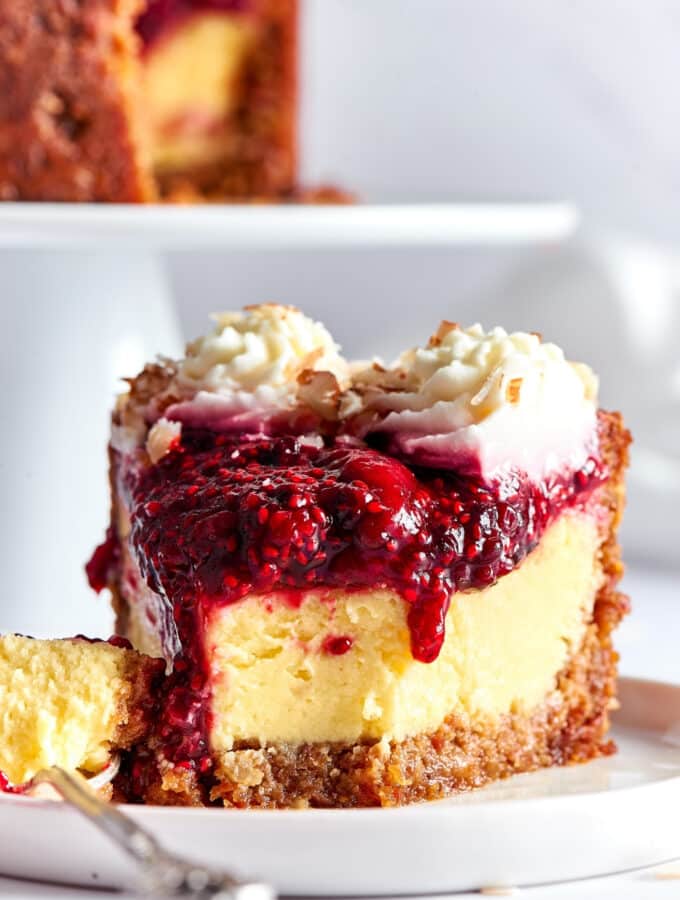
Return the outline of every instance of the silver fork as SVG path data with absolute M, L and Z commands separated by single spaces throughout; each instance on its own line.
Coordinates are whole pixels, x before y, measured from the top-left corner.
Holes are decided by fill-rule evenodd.
M 276 894 L 272 887 L 263 883 L 241 881 L 226 872 L 207 868 L 166 851 L 153 836 L 114 806 L 100 799 L 88 785 L 87 779 L 79 775 L 72 775 L 56 766 L 38 772 L 24 788 L 28 792 L 38 784 L 48 784 L 58 792 L 65 801 L 75 808 L 93 824 L 115 842 L 125 853 L 136 861 L 140 870 L 140 881 L 135 890 L 148 896 L 182 897 L 203 900 L 218 898 L 225 900 L 275 900 Z

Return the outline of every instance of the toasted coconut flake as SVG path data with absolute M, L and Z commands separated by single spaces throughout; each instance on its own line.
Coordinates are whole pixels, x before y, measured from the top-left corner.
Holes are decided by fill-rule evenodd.
M 430 338 L 428 342 L 428 347 L 433 348 L 440 346 L 445 337 L 452 331 L 460 329 L 460 324 L 446 320 L 442 320 L 437 330 Z
M 163 417 L 153 425 L 148 434 L 146 445 L 147 452 L 152 463 L 155 464 L 171 450 L 178 446 L 181 436 L 182 426 L 180 422 L 171 421 Z
M 297 394 L 297 402 L 308 407 L 323 419 L 330 421 L 334 421 L 338 419 L 340 407 L 341 388 L 335 375 L 330 372 L 304 369 L 297 378 L 298 387 Z
M 512 404 L 518 404 L 520 400 L 520 393 L 523 379 L 519 377 L 510 379 L 506 387 L 506 399 Z
M 502 384 L 503 377 L 502 368 L 498 366 L 490 372 L 477 393 L 471 399 L 469 404 L 473 407 L 481 407 L 484 402 L 489 396 L 496 385 L 499 389 Z

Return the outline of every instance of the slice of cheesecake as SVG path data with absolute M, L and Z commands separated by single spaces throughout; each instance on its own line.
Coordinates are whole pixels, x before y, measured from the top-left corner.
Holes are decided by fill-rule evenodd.
M 0 4 L 0 200 L 26 200 L 140 202 L 157 200 L 216 200 L 293 197 L 296 187 L 296 56 L 297 0 L 89 0 L 85 3 L 56 3 L 52 0 L 17 0 Z
M 147 658 L 132 650 L 106 642 L 93 642 L 80 638 L 60 640 L 37 640 L 16 635 L 0 636 L 0 790 L 22 785 L 42 769 L 56 764 L 69 771 L 78 770 L 89 776 L 101 774 L 110 764 L 113 756 L 148 738 L 153 717 L 155 690 L 162 677 L 164 667 L 161 660 Z
M 613 749 L 607 737 L 609 711 L 615 704 L 616 659 L 610 636 L 628 605 L 616 588 L 621 572 L 616 532 L 622 509 L 629 437 L 618 415 L 597 410 L 595 376 L 537 336 L 443 325 L 427 346 L 404 354 L 394 366 L 348 366 L 327 331 L 290 307 L 263 306 L 220 317 L 215 332 L 189 345 L 186 359 L 149 365 L 131 384 L 114 411 L 110 453 L 113 512 L 109 536 L 88 567 L 93 587 L 112 589 L 120 632 L 144 653 L 163 656 L 171 669 L 152 736 L 134 751 L 119 783 L 129 798 L 148 802 L 256 806 L 334 806 L 389 805 L 444 796 L 517 772 L 589 759 Z

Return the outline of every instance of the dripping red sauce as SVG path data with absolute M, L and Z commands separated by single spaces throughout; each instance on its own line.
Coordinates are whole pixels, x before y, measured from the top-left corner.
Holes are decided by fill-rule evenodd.
M 90 586 L 97 592 L 107 587 L 112 576 L 116 571 L 120 562 L 120 545 L 112 525 L 107 529 L 105 541 L 97 547 L 86 566 L 86 572 Z
M 517 472 L 509 472 L 492 485 L 450 472 L 414 466 L 366 446 L 349 446 L 329 440 L 321 449 L 289 436 L 249 439 L 184 427 L 180 445 L 153 466 L 124 469 L 121 489 L 131 517 L 130 545 L 145 580 L 172 611 L 182 649 L 166 684 L 167 698 L 160 706 L 158 729 L 165 757 L 176 765 L 209 774 L 210 690 L 209 668 L 203 644 L 206 617 L 215 606 L 233 603 L 250 593 L 280 591 L 286 596 L 310 588 L 392 588 L 410 605 L 408 620 L 413 658 L 430 663 L 440 654 L 451 593 L 456 591 L 485 588 L 520 565 L 550 523 L 566 508 L 583 505 L 606 475 L 600 460 L 591 456 L 581 468 L 536 484 Z M 341 636 L 324 641 L 324 651 L 339 654 L 351 649 L 351 639 Z
M 149 0 L 145 9 L 138 18 L 136 24 L 136 30 L 141 38 L 145 49 L 156 43 L 159 39 L 198 12 L 215 12 L 227 14 L 238 14 L 250 12 L 253 6 L 253 0 Z

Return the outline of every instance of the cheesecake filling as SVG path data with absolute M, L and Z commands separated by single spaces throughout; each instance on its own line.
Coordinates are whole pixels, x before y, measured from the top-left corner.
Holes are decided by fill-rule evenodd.
M 110 760 L 111 742 L 120 725 L 120 695 L 126 691 L 125 675 L 120 666 L 120 652 L 116 647 L 100 642 L 96 656 L 88 653 L 89 643 L 82 640 L 47 641 L 48 652 L 36 655 L 32 639 L 16 635 L 6 635 L 0 639 L 0 772 L 10 784 L 20 785 L 44 768 L 57 764 L 71 771 L 78 769 L 94 774 L 103 770 Z
M 257 21 L 253 4 L 237 0 L 151 0 L 137 22 L 137 31 L 142 40 L 141 69 L 141 89 L 148 118 L 152 162 L 157 175 L 210 165 L 234 154 L 238 137 L 237 119 L 242 96 L 246 65 L 257 38 Z
M 555 691 L 555 675 L 579 648 L 601 580 L 597 567 L 600 535 L 592 515 L 566 513 L 548 528 L 538 548 L 520 567 L 488 588 L 457 594 L 446 615 L 446 636 L 437 659 L 428 665 L 415 660 L 410 649 L 408 606 L 397 593 L 386 589 L 305 592 L 298 605 L 284 594 L 255 594 L 236 604 L 214 607 L 208 619 L 205 638 L 212 686 L 211 747 L 219 754 L 243 742 L 274 743 L 398 741 L 420 733 L 433 733 L 452 713 L 480 724 L 511 712 L 530 713 Z

